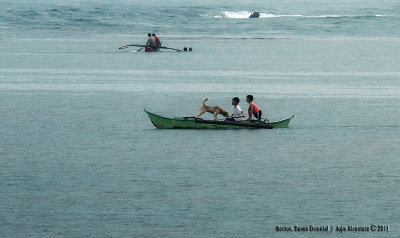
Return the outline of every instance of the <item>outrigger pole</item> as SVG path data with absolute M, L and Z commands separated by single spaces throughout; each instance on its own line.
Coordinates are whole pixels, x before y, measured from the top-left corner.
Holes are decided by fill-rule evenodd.
M 182 52 L 182 50 L 173 48 L 165 47 L 162 46 L 158 48 L 168 49 L 175 50 L 178 52 Z
M 127 48 L 131 46 L 142 47 L 146 47 L 146 45 L 134 44 L 128 44 L 130 45 L 126 45 L 119 47 L 120 50 L 123 49 Z

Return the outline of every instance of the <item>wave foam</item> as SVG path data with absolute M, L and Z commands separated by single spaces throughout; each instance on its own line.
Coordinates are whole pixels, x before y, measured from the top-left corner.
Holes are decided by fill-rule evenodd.
M 260 18 L 273 18 L 288 17 L 292 17 L 313 18 L 350 18 L 371 17 L 384 17 L 384 15 L 377 14 L 373 15 L 302 15 L 298 14 L 286 15 L 278 15 L 267 13 L 261 13 L 260 11 Z M 214 16 L 214 18 L 223 18 L 242 19 L 249 18 L 249 16 L 254 12 L 244 11 L 240 11 L 236 12 L 230 11 L 225 11 L 221 12 L 221 15 Z
M 244 18 L 248 18 L 252 13 L 247 11 L 233 12 L 229 11 L 226 11 L 222 12 L 222 15 L 227 18 L 238 18 L 236 19 Z

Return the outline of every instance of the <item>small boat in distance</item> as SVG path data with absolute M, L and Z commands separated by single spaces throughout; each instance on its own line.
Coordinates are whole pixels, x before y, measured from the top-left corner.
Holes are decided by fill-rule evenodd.
M 287 128 L 293 116 L 284 120 L 273 122 L 260 121 L 256 120 L 246 121 L 225 121 L 205 120 L 200 118 L 194 117 L 181 117 L 167 118 L 150 112 L 145 109 L 144 110 L 148 115 L 151 121 L 156 128 L 161 129 L 264 129 L 283 128 Z
M 145 49 L 145 52 L 158 52 L 161 50 L 159 49 L 164 49 L 173 50 L 177 52 L 185 52 L 194 50 L 190 47 L 189 48 L 185 47 L 181 50 L 181 49 L 172 48 L 163 46 L 157 47 L 150 47 L 146 45 L 138 44 L 130 44 L 126 45 L 119 47 L 119 50 L 125 49 L 129 47 L 136 47 L 140 48 L 136 51 L 138 52 L 142 50 L 143 49 Z

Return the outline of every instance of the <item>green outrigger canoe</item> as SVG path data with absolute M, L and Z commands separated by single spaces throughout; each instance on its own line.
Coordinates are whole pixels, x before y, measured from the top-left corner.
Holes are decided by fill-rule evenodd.
M 144 109 L 144 111 L 149 115 L 150 119 L 154 126 L 160 129 L 253 129 L 259 129 L 287 128 L 291 120 L 294 116 L 284 120 L 273 122 L 267 122 L 255 120 L 247 121 L 223 121 L 205 120 L 200 118 L 192 117 L 180 117 L 168 118 L 154 114 Z

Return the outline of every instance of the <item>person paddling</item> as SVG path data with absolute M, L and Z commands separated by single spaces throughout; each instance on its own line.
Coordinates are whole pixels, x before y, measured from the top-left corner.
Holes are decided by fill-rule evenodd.
M 161 42 L 159 37 L 154 34 L 156 33 L 154 33 L 151 35 L 155 38 L 156 42 L 156 46 L 159 47 L 161 46 Z
M 147 47 L 156 48 L 157 48 L 156 40 L 154 36 L 151 35 L 151 33 L 148 33 L 148 39 L 146 45 Z
M 247 95 L 246 100 L 249 104 L 248 112 L 249 116 L 250 117 L 246 120 L 252 120 L 253 115 L 257 120 L 261 120 L 262 112 L 260 108 L 253 102 L 254 97 L 251 95 Z

